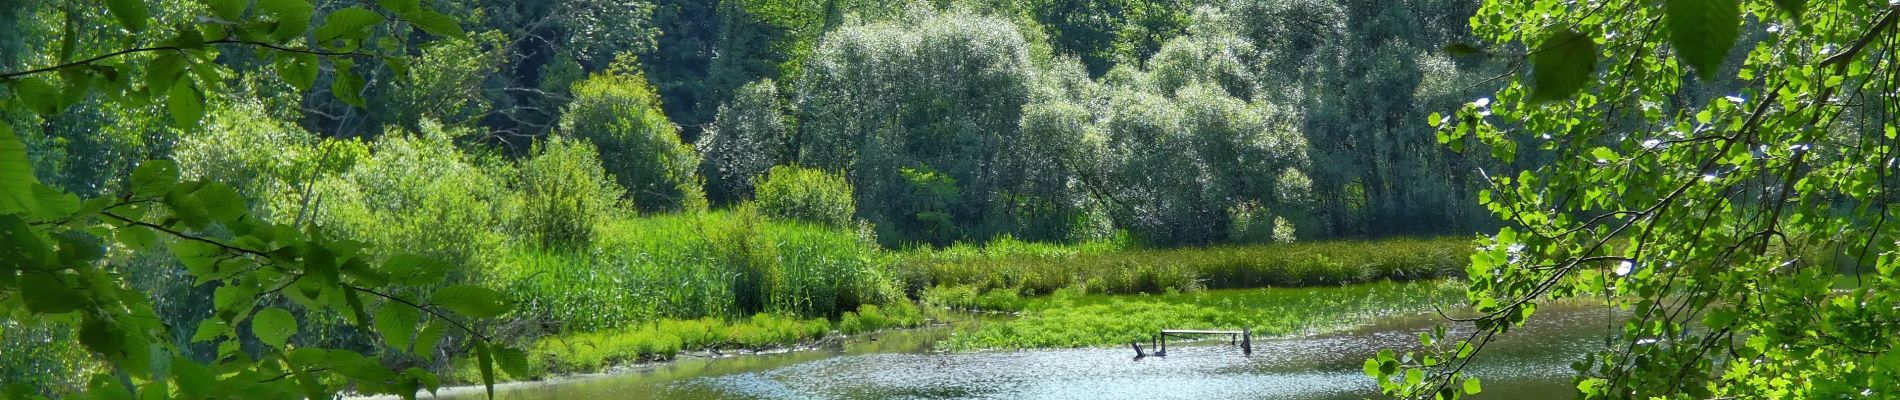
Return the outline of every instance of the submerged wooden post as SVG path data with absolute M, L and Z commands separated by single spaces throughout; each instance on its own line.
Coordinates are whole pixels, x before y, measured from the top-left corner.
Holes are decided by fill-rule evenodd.
M 1243 328 L 1241 335 L 1241 344 L 1243 351 L 1243 355 L 1250 356 L 1251 354 L 1251 343 L 1250 339 L 1251 333 L 1251 328 Z

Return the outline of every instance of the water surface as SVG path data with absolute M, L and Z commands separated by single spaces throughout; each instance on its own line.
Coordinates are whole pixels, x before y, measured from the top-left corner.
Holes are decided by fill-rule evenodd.
M 1435 315 L 1384 319 L 1360 329 L 1310 337 L 1258 340 L 1253 356 L 1243 356 L 1236 348 L 1214 343 L 1171 347 L 1169 357 L 1135 360 L 1129 348 L 972 352 L 935 352 L 932 344 L 976 322 L 875 335 L 812 351 L 714 358 L 690 358 L 624 373 L 502 387 L 500 399 L 1020 399 L 1200 399 L 1204 398 L 1279 399 L 1358 399 L 1377 395 L 1373 382 L 1360 371 L 1364 360 L 1381 349 L 1414 346 L 1418 334 L 1439 321 Z M 1570 398 L 1569 364 L 1601 342 L 1610 317 L 1602 308 L 1546 306 L 1528 326 L 1492 342 L 1470 370 L 1484 381 L 1483 398 Z M 478 398 L 480 393 L 462 392 L 445 397 Z

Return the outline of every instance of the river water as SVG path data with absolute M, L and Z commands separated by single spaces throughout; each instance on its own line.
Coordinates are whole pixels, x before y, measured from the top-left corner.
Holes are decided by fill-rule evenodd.
M 990 352 L 938 352 L 931 344 L 958 331 L 958 326 L 927 328 L 862 337 L 823 349 L 775 354 L 709 358 L 688 358 L 622 373 L 502 386 L 497 397 L 504 399 L 1016 399 L 1355 399 L 1378 396 L 1373 383 L 1361 370 L 1363 361 L 1381 349 L 1414 346 L 1419 334 L 1441 320 L 1434 315 L 1389 318 L 1355 330 L 1308 337 L 1256 340 L 1252 357 L 1222 342 L 1170 347 L 1170 357 L 1135 359 L 1130 348 L 1070 349 Z M 1482 379 L 1484 391 L 1476 398 L 1571 398 L 1569 364 L 1601 343 L 1611 317 L 1603 307 L 1545 306 L 1526 327 L 1495 339 L 1468 371 Z M 443 392 L 445 398 L 481 398 L 480 392 Z M 954 325 L 982 323 L 971 319 Z

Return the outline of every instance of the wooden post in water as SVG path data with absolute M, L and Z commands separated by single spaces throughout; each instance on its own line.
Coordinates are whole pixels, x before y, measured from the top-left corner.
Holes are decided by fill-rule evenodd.
M 1241 344 L 1243 351 L 1243 355 L 1250 356 L 1251 354 L 1251 343 L 1250 339 L 1251 333 L 1251 328 L 1243 328 L 1241 336 Z

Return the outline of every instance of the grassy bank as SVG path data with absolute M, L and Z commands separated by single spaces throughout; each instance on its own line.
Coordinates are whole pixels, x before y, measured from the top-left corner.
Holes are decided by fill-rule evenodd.
M 943 344 L 947 348 L 960 350 L 1108 346 L 1137 341 L 1145 342 L 1160 329 L 1226 329 L 1251 328 L 1257 337 L 1313 334 L 1357 326 L 1381 317 L 1429 312 L 1434 305 L 1460 302 L 1464 287 L 1448 280 L 1409 282 L 1383 282 L 1320 288 L 1281 288 L 1250 290 L 1216 290 L 1158 295 L 1090 295 L 1067 289 L 1054 295 L 1025 302 L 1021 318 L 1006 322 L 991 324 L 957 335 Z
M 749 318 L 734 319 L 716 318 L 682 319 L 664 319 L 611 330 L 564 333 L 534 339 L 526 347 L 531 376 L 512 376 L 501 370 L 503 380 L 528 380 L 552 375 L 601 372 L 613 367 L 639 363 L 671 360 L 683 353 L 706 351 L 753 351 L 802 346 L 837 334 L 850 335 L 882 330 L 922 326 L 929 320 L 919 308 L 908 302 L 894 302 L 885 306 L 865 305 L 858 310 L 844 313 L 835 321 L 822 318 L 803 319 L 779 314 L 756 314 Z M 453 378 L 464 383 L 479 382 L 479 373 L 471 359 L 453 361 Z
M 1044 295 L 1076 286 L 1088 293 L 1111 294 L 1189 292 L 1202 289 L 1331 286 L 1387 280 L 1406 281 L 1444 277 L 1462 270 L 1470 255 L 1470 242 L 1462 238 L 1397 239 L 1362 241 L 1332 241 L 1304 243 L 1167 249 L 1121 249 L 1125 246 L 1097 244 L 1065 247 L 1005 241 L 982 248 L 954 247 L 939 251 L 918 251 L 901 256 L 896 267 L 906 287 L 916 297 L 978 300 L 995 291 L 1013 292 L 1024 297 Z M 995 295 L 989 299 L 1001 302 L 1009 295 Z M 938 302 L 955 308 L 965 304 Z

